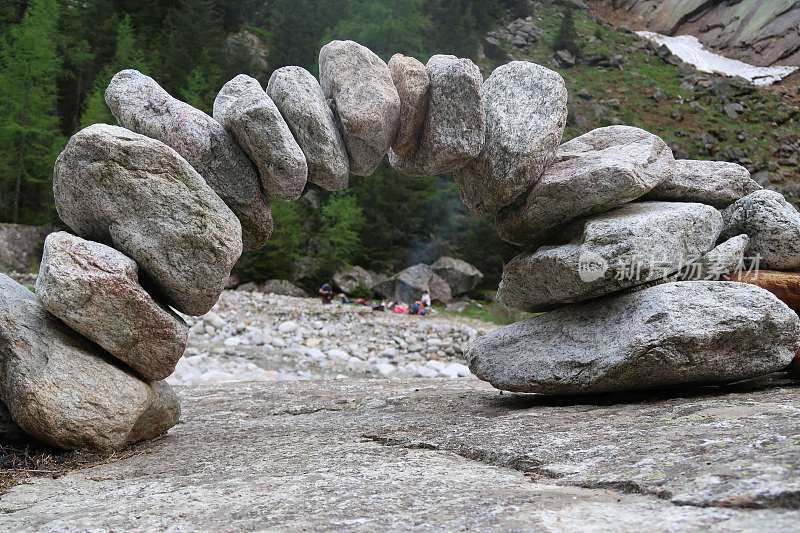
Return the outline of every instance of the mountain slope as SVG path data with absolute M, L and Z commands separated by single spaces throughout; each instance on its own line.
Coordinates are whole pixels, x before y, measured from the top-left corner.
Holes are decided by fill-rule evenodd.
M 626 20 L 634 30 L 647 30 L 669 35 L 691 34 L 697 37 L 707 46 L 727 56 L 760 66 L 785 65 L 800 66 L 800 0 L 742 0 L 735 2 L 716 0 L 593 0 L 589 2 L 600 16 L 618 20 Z
M 656 50 L 634 35 L 601 22 L 582 9 L 571 10 L 574 30 L 564 29 L 565 7 L 536 2 L 532 18 L 516 20 L 488 36 L 487 54 L 497 58 L 504 52 L 508 58 L 530 60 L 557 70 L 565 77 L 570 93 L 570 116 L 565 140 L 597 127 L 620 123 L 641 127 L 661 136 L 673 149 L 677 157 L 684 158 L 729 160 L 745 165 L 762 185 L 781 191 L 795 201 L 800 200 L 800 174 L 796 155 L 800 146 L 800 110 L 790 101 L 769 90 L 758 90 L 742 81 L 698 72 L 661 50 Z M 575 49 L 560 64 L 555 61 L 554 42 Z M 570 55 L 577 55 L 574 66 L 568 65 Z M 568 37 L 569 46 L 563 43 L 565 32 Z

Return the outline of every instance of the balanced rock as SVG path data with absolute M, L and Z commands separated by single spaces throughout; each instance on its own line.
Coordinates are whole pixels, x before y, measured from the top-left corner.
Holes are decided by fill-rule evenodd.
M 388 64 L 392 78 L 400 99 L 400 119 L 397 137 L 392 146 L 393 157 L 405 158 L 412 157 L 418 150 L 427 115 L 430 80 L 426 67 L 417 59 L 399 54 L 394 54 Z
M 719 161 L 677 160 L 674 165 L 671 176 L 647 194 L 646 199 L 705 203 L 720 208 L 725 208 L 737 200 L 763 188 L 751 179 L 749 171 L 743 166 L 733 163 Z
M 266 94 L 257 80 L 244 74 L 240 74 L 224 85 L 214 101 L 213 112 L 214 118 L 226 128 L 255 164 L 258 170 L 262 186 L 268 197 L 286 200 L 296 200 L 301 196 L 306 186 L 308 170 L 304 154 L 272 99 Z
M 215 304 L 233 267 L 242 252 L 241 227 L 236 217 L 193 168 L 176 152 L 161 142 L 115 126 L 96 124 L 80 131 L 73 136 L 56 161 L 53 182 L 56 207 L 61 218 L 78 236 L 109 244 L 137 262 L 150 282 L 154 283 L 167 303 L 186 314 L 203 315 Z
M 308 168 L 308 181 L 329 191 L 347 188 L 349 175 L 349 164 L 347 151 L 331 110 L 320 86 L 315 77 L 302 67 L 288 66 L 274 71 L 269 80 L 267 92 L 279 110 L 305 156 Z
M 371 290 L 378 280 L 373 273 L 359 266 L 352 266 L 340 270 L 334 274 L 333 279 L 334 285 L 340 290 L 346 294 L 351 294 L 358 290 Z
M 418 264 L 407 268 L 375 286 L 374 290 L 385 298 L 398 302 L 411 303 L 421 299 L 423 292 L 428 291 L 432 300 L 447 303 L 452 301 L 452 294 L 448 283 L 434 273 L 430 266 L 423 264 Z
M 726 238 L 740 234 L 747 234 L 750 238 L 749 257 L 758 259 L 759 268 L 781 270 L 800 269 L 800 214 L 794 206 L 785 200 L 780 193 L 767 190 L 760 190 L 738 200 L 723 211 L 725 226 L 721 237 Z
M 390 153 L 390 163 L 399 173 L 416 176 L 448 174 L 461 169 L 480 153 L 485 143 L 486 117 L 481 88 L 482 76 L 478 67 L 470 60 L 448 55 L 434 55 L 427 63 L 426 68 L 430 82 L 427 112 L 418 150 L 412 155 L 401 156 L 397 153 Z
M 755 285 L 772 293 L 794 311 L 800 313 L 800 273 L 796 272 L 786 272 L 766 270 L 747 270 L 733 273 L 726 278 L 732 281 Z
M 183 320 L 168 308 L 159 304 L 140 286 L 136 262 L 110 247 L 82 239 L 65 232 L 56 232 L 47 237 L 36 287 L 37 296 L 47 310 L 73 329 L 98 345 L 148 380 L 161 380 L 171 375 L 184 352 L 188 337 L 188 329 Z
M 722 228 L 722 217 L 715 208 L 701 204 L 689 203 L 643 202 L 629 204 L 610 212 L 577 222 L 563 228 L 562 234 L 563 244 L 553 244 L 542 246 L 534 252 L 520 254 L 505 265 L 497 296 L 498 301 L 511 308 L 533 311 L 544 311 L 566 304 L 587 300 L 653 281 L 677 272 L 713 248 Z
M 171 96 L 151 78 L 135 70 L 123 70 L 114 76 L 105 93 L 106 102 L 121 126 L 160 141 L 172 148 L 189 162 L 241 221 L 243 243 L 246 249 L 258 249 L 266 243 L 272 232 L 272 217 L 255 168 L 241 149 L 234 141 L 221 124 L 201 111 Z
M 478 269 L 469 263 L 460 259 L 445 256 L 438 259 L 432 266 L 434 273 L 446 281 L 450 288 L 453 295 L 456 296 L 467 294 L 473 290 L 480 283 L 484 276 Z
M 149 384 L 113 364 L 105 353 L 71 330 L 45 310 L 31 292 L 4 275 L 0 275 L 0 396 L 14 420 L 26 433 L 43 442 L 62 449 L 82 449 L 117 450 L 132 442 L 153 438 L 165 432 L 178 422 L 180 414 L 179 400 L 167 383 L 161 382 Z
M 563 79 L 558 73 L 533 63 L 522 61 L 514 61 L 496 69 L 482 85 L 486 114 L 486 143 L 481 153 L 465 168 L 455 175 L 465 206 L 478 213 L 495 214 L 500 208 L 511 204 L 529 190 L 538 181 L 551 161 L 561 141 L 567 118 L 567 90 Z
M 387 65 L 383 60 L 367 48 L 355 42 L 335 40 L 322 47 L 319 56 L 320 84 L 338 119 L 349 157 L 350 173 L 361 176 L 369 176 L 378 167 L 394 141 L 399 127 L 400 100 Z
M 680 385 L 724 383 L 755 377 L 786 369 L 800 345 L 800 318 L 770 292 L 742 283 L 699 281 L 662 284 L 633 294 L 610 297 L 565 308 L 495 330 L 473 341 L 465 352 L 471 371 L 481 379 L 502 390 L 555 394 L 586 394 L 648 389 Z
M 497 215 L 497 224 L 500 237 L 510 242 L 521 244 L 535 243 L 566 222 L 578 218 L 607 211 L 637 199 L 671 176 L 674 161 L 671 149 L 658 137 L 638 128 L 623 126 L 611 126 L 591 131 L 566 143 L 559 147 L 552 166 L 548 167 L 541 179 L 530 190 L 520 205 L 506 208 Z

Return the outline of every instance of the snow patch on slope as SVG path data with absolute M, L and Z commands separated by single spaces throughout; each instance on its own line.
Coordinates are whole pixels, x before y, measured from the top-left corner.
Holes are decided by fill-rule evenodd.
M 668 36 L 646 31 L 640 31 L 636 34 L 659 45 L 665 45 L 677 57 L 701 71 L 745 78 L 755 85 L 762 86 L 770 85 L 777 82 L 796 71 L 799 67 L 787 66 L 760 67 L 722 56 L 709 50 L 695 37 L 690 35 Z

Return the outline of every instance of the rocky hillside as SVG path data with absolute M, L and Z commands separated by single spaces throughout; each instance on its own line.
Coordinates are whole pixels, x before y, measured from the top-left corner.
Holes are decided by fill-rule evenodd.
M 647 30 L 670 35 L 688 34 L 696 36 L 709 47 L 727 56 L 760 66 L 783 65 L 800 65 L 800 0 L 749 0 L 731 1 L 709 0 L 592 0 L 591 4 L 602 15 L 611 19 L 627 21 L 633 29 Z
M 565 140 L 597 127 L 621 123 L 641 127 L 662 137 L 680 158 L 727 160 L 744 164 L 761 185 L 781 191 L 794 201 L 800 200 L 800 176 L 797 154 L 800 144 L 800 111 L 793 101 L 794 91 L 789 87 L 757 89 L 743 81 L 699 72 L 679 60 L 664 49 L 656 49 L 630 32 L 604 22 L 574 2 L 532 2 L 532 16 L 514 20 L 488 35 L 485 47 L 487 64 L 514 59 L 531 60 L 559 71 L 565 79 L 570 93 L 570 114 Z

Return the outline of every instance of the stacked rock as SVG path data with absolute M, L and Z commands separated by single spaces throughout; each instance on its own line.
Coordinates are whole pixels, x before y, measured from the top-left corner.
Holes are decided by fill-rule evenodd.
M 760 189 L 744 167 L 726 162 L 676 161 L 667 145 L 659 138 L 635 127 L 613 126 L 592 131 L 547 152 L 541 177 L 530 180 L 528 188 L 493 211 L 501 238 L 528 248 L 505 265 L 497 299 L 512 308 L 545 314 L 494 331 L 476 340 L 466 351 L 471 371 L 498 388 L 511 391 L 557 394 L 604 393 L 693 384 L 729 383 L 788 369 L 800 344 L 800 319 L 783 301 L 764 289 L 723 279 L 738 279 L 758 284 L 755 268 L 796 269 L 800 264 L 800 213 L 777 193 Z
M 0 318 L 1 396 L 13 421 L 26 433 L 47 444 L 64 449 L 84 448 L 114 451 L 132 442 L 160 436 L 179 421 L 179 400 L 165 380 L 173 371 L 187 344 L 188 328 L 176 311 L 196 315 L 204 314 L 215 304 L 242 249 L 242 227 L 236 216 L 181 154 L 159 141 L 116 126 L 97 124 L 74 134 L 56 161 L 53 181 L 57 212 L 74 233 L 56 232 L 46 238 L 35 295 L 7 278 L 1 278 Z
M 106 102 L 122 127 L 98 124 L 75 133 L 56 161 L 53 183 L 57 212 L 73 233 L 57 232 L 47 238 L 35 295 L 6 277 L 0 275 L 0 397 L 13 421 L 27 434 L 59 448 L 117 449 L 164 433 L 180 419 L 179 400 L 165 381 L 186 349 L 187 326 L 176 312 L 200 316 L 213 308 L 241 251 L 261 247 L 273 232 L 269 198 L 296 200 L 310 184 L 332 191 L 346 187 L 349 174 L 370 175 L 385 157 L 403 175 L 452 173 L 464 202 L 473 212 L 495 215 L 502 238 L 531 248 L 507 264 L 497 298 L 514 307 L 551 313 L 492 332 L 472 345 L 467 355 L 474 374 L 503 389 L 531 392 L 580 393 L 738 380 L 786 368 L 800 342 L 800 318 L 768 291 L 741 282 L 683 282 L 688 268 L 710 278 L 731 272 L 747 253 L 760 255 L 766 268 L 793 269 L 800 267 L 800 214 L 778 194 L 760 190 L 743 167 L 726 163 L 675 161 L 664 141 L 639 129 L 622 126 L 598 129 L 560 146 L 567 115 L 567 92 L 561 76 L 543 67 L 518 60 L 498 68 L 485 81 L 472 61 L 436 54 L 426 65 L 397 54 L 387 64 L 366 48 L 351 41 L 333 41 L 320 51 L 320 82 L 300 67 L 285 67 L 273 73 L 266 91 L 252 78 L 239 75 L 223 87 L 215 101 L 213 118 L 166 93 L 154 80 L 132 69 L 117 73 L 106 90 Z M 479 278 L 454 260 L 412 267 L 380 285 L 396 299 L 425 289 L 444 302 L 452 296 L 446 279 L 459 275 L 456 291 L 469 292 Z
M 180 413 L 178 398 L 164 381 L 174 370 L 187 345 L 188 328 L 177 312 L 199 316 L 212 309 L 243 249 L 259 249 L 273 232 L 268 199 L 296 200 L 310 184 L 332 191 L 345 188 L 350 174 L 370 175 L 394 146 L 393 161 L 407 173 L 453 172 L 465 166 L 484 147 L 485 119 L 480 70 L 469 60 L 437 55 L 425 67 L 410 58 L 394 57 L 391 68 L 367 48 L 351 41 L 333 41 L 320 51 L 320 82 L 301 67 L 285 67 L 274 72 L 265 91 L 257 80 L 240 74 L 224 86 L 214 102 L 213 118 L 168 94 L 155 80 L 135 70 L 122 70 L 111 80 L 104 97 L 120 126 L 97 124 L 75 133 L 56 161 L 53 184 L 57 212 L 73 233 L 57 232 L 47 238 L 35 295 L 8 278 L 0 277 L 0 418 L 6 435 L 14 428 L 56 447 L 110 450 L 162 434 L 177 423 Z M 427 267 L 427 278 L 442 280 Z

